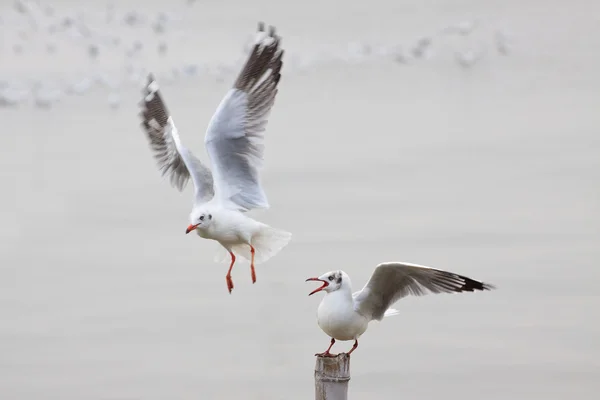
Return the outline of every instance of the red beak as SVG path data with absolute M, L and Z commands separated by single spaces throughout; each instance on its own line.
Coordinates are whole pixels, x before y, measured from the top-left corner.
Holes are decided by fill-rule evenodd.
M 186 234 L 187 234 L 196 229 L 198 225 L 189 225 L 186 230 Z
M 310 293 L 309 292 L 309 296 L 322 290 L 328 286 L 329 284 L 328 282 L 318 278 L 309 278 L 305 281 L 318 281 L 323 282 L 323 285 Z

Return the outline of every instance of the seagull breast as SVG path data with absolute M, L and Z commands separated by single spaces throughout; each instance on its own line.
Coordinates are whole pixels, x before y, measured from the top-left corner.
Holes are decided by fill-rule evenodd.
M 317 321 L 319 326 L 326 334 L 335 339 L 343 341 L 354 340 L 361 336 L 367 329 L 369 321 L 363 316 L 359 314 L 354 310 L 352 297 L 347 293 L 341 290 L 327 294 L 320 303 L 317 313 Z

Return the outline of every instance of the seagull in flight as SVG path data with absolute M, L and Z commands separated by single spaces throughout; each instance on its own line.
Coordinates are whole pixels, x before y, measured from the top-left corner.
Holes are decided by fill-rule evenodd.
M 361 291 L 352 293 L 352 285 L 349 277 L 345 272 L 340 270 L 328 272 L 318 277 L 310 278 L 305 281 L 317 281 L 322 282 L 322 286 L 312 291 L 309 295 L 322 291 L 328 292 L 320 303 L 317 313 L 317 321 L 319 326 L 331 339 L 329 348 L 325 352 L 314 355 L 324 357 L 333 357 L 330 351 L 336 340 L 345 341 L 355 340 L 352 349 L 346 354 L 350 355 L 358 346 L 358 339 L 367 329 L 369 322 L 398 314 L 398 310 L 390 308 L 395 302 L 409 295 L 421 296 L 430 293 L 455 293 L 491 290 L 496 288 L 492 285 L 478 281 L 454 273 L 415 264 L 400 262 L 386 262 L 378 265 L 370 279 Z
M 264 133 L 270 112 L 275 100 L 281 75 L 283 51 L 280 47 L 280 37 L 275 34 L 275 28 L 271 27 L 265 33 L 264 24 L 259 23 L 256 42 L 232 87 L 227 92 L 209 122 L 204 141 L 211 164 L 211 169 L 198 159 L 182 143 L 173 119 L 162 98 L 157 81 L 151 73 L 148 77 L 141 106 L 141 124 L 162 174 L 168 177 L 173 187 L 182 191 L 191 177 L 194 187 L 194 198 L 186 234 L 195 231 L 200 237 L 216 241 L 230 253 L 231 262 L 226 277 L 227 288 L 230 294 L 234 286 L 230 273 L 238 255 L 250 261 L 252 283 L 256 282 L 255 264 L 264 262 L 279 252 L 291 240 L 291 233 L 277 229 L 248 217 L 245 213 L 253 209 L 265 209 L 270 207 L 259 177 L 259 169 L 263 163 L 264 145 Z

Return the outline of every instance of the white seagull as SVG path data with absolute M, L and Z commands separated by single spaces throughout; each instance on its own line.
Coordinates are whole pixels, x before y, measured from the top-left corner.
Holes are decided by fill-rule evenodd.
M 198 160 L 181 142 L 172 117 L 161 98 L 158 85 L 153 76 L 149 76 L 142 103 L 142 125 L 163 175 L 167 175 L 172 185 L 182 192 L 191 176 L 195 189 L 193 207 L 189 217 L 190 224 L 186 230 L 186 234 L 195 230 L 200 237 L 217 241 L 228 251 L 232 260 L 225 280 L 230 294 L 234 286 L 230 275 L 237 255 L 250 260 L 252 282 L 256 282 L 255 265 L 267 260 L 279 252 L 291 240 L 291 233 L 276 229 L 248 217 L 244 213 L 250 210 L 269 207 L 268 201 L 259 179 L 259 169 L 263 160 L 265 127 L 278 90 L 283 52 L 280 48 L 280 40 L 271 26 L 267 35 L 261 22 L 258 30 L 258 39 L 232 88 L 227 92 L 209 123 L 205 137 L 205 146 L 212 165 L 212 171 Z
M 390 308 L 397 300 L 409 295 L 421 296 L 430 293 L 472 292 L 478 290 L 492 290 L 494 286 L 465 277 L 454 273 L 418 265 L 401 262 L 386 262 L 378 265 L 370 279 L 361 291 L 353 293 L 350 278 L 344 271 L 330 271 L 316 278 L 310 278 L 305 281 L 321 281 L 323 285 L 311 292 L 308 296 L 323 290 L 327 293 L 318 307 L 317 316 L 318 325 L 331 339 L 330 346 L 325 352 L 316 354 L 316 356 L 331 357 L 330 351 L 336 340 L 344 341 L 355 340 L 354 344 L 348 355 L 352 353 L 358 346 L 358 339 L 367 329 L 369 322 L 373 320 L 381 321 L 385 317 L 397 315 L 398 310 Z

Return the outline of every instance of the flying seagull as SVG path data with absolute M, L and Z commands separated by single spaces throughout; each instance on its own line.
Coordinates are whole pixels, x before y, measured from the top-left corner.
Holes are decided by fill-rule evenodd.
M 283 51 L 280 47 L 280 37 L 276 35 L 273 26 L 265 33 L 264 25 L 260 22 L 256 42 L 235 82 L 225 95 L 208 125 L 205 137 L 205 146 L 211 163 L 212 171 L 191 153 L 182 143 L 173 119 L 162 98 L 157 81 L 151 73 L 148 78 L 142 102 L 142 126 L 162 174 L 169 178 L 172 186 L 182 192 L 190 177 L 194 185 L 194 198 L 186 234 L 195 231 L 200 237 L 217 241 L 230 253 L 231 263 L 225 279 L 230 294 L 234 286 L 230 273 L 238 255 L 250 261 L 252 283 L 256 282 L 255 264 L 264 262 L 279 252 L 291 239 L 291 233 L 271 227 L 248 217 L 245 213 L 253 209 L 269 208 L 268 200 L 259 179 L 259 170 L 263 162 L 264 146 L 264 133 L 270 112 L 275 100 L 281 75 Z

